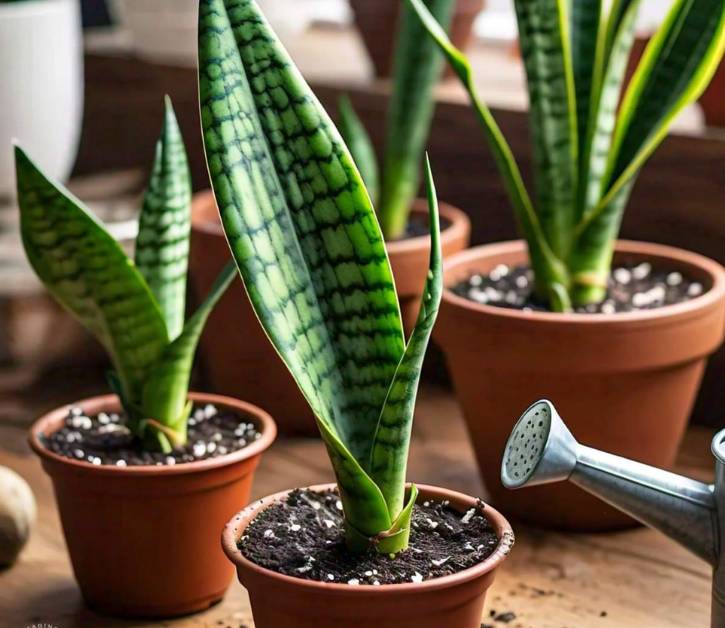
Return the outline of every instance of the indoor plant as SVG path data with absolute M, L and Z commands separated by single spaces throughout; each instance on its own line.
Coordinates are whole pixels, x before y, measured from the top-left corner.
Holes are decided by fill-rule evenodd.
M 490 556 L 446 577 L 423 581 L 430 573 L 409 573 L 404 584 L 374 584 L 376 570 L 355 578 L 329 573 L 315 577 L 315 560 L 326 551 L 341 552 L 353 572 L 370 560 L 379 560 L 380 577 L 391 564 L 404 573 L 406 559 L 420 554 L 405 550 L 411 540 L 411 522 L 433 501 L 448 499 L 462 525 L 481 515 L 475 500 L 439 489 L 406 487 L 405 477 L 414 406 L 423 357 L 437 313 L 441 291 L 441 254 L 435 193 L 428 170 L 431 245 L 430 268 L 417 324 L 406 346 L 394 285 L 380 229 L 361 178 L 343 141 L 252 0 L 201 0 L 199 29 L 200 97 L 207 162 L 224 229 L 253 306 L 269 338 L 294 377 L 313 410 L 335 472 L 339 496 L 330 492 L 335 487 L 318 487 L 268 497 L 232 519 L 224 533 L 224 547 L 250 594 L 257 628 L 348 626 L 479 626 L 484 593 L 494 569 L 507 553 L 513 539 L 509 525 L 488 506 L 483 510 L 496 535 L 490 539 Z M 269 568 L 268 561 L 249 558 L 255 547 L 292 568 L 297 578 Z M 304 538 L 321 545 L 301 549 L 301 557 L 311 567 L 284 559 Z M 311 516 L 287 517 L 286 510 L 308 508 Z M 332 560 L 325 569 L 344 569 L 341 560 Z M 276 542 L 288 532 L 287 544 Z M 278 525 L 266 518 L 279 516 Z M 325 534 L 334 528 L 334 540 Z
M 393 92 L 388 114 L 387 135 L 380 186 L 378 182 L 378 164 L 368 135 L 346 99 L 341 103 L 341 131 L 362 174 L 381 223 L 400 301 L 406 334 L 412 330 L 418 313 L 429 252 L 425 200 L 416 200 L 423 154 L 435 106 L 434 92 L 444 61 L 433 42 L 429 40 L 411 9 L 400 3 L 404 8 L 398 41 Z M 259 327 L 241 285 L 235 285 L 220 303 L 201 342 L 201 351 L 206 373 L 215 390 L 228 394 L 241 394 L 271 411 L 283 433 L 315 434 L 314 421 L 307 405 L 281 362 L 271 349 L 264 333 Z M 197 292 L 204 293 L 228 258 L 227 249 L 219 244 L 223 237 L 212 193 L 204 192 L 195 197 L 192 224 L 191 277 Z M 444 225 L 441 242 L 444 257 L 464 249 L 469 243 L 470 223 L 465 213 L 447 204 L 441 204 L 441 214 Z M 427 4 L 444 23 L 449 23 L 456 2 L 452 0 L 427 0 Z
M 355 16 L 355 20 L 372 63 L 376 76 L 380 78 L 389 78 L 393 73 L 396 39 L 396 30 L 399 24 L 401 8 L 405 6 L 403 2 L 384 0 L 349 0 Z M 451 25 L 451 38 L 459 49 L 466 49 L 471 41 L 474 22 L 483 9 L 485 0 L 456 0 Z
M 270 445 L 276 432 L 271 418 L 259 408 L 231 399 L 187 392 L 195 348 L 207 316 L 236 273 L 232 264 L 228 265 L 197 312 L 184 322 L 191 191 L 186 154 L 171 104 L 167 101 L 164 125 L 141 214 L 134 261 L 79 201 L 44 175 L 18 146 L 15 150 L 22 239 L 30 263 L 51 294 L 93 334 L 107 350 L 115 371 L 108 378 L 117 395 L 96 397 L 54 410 L 33 424 L 29 441 L 52 479 L 74 571 L 87 604 L 100 611 L 124 615 L 165 616 L 202 609 L 221 598 L 232 576 L 216 543 L 219 528 L 239 503 L 248 500 L 253 470 L 263 449 Z
M 506 430 L 492 418 L 518 414 L 521 389 L 553 397 L 571 414 L 586 422 L 575 427 L 596 446 L 660 466 L 672 465 L 707 357 L 722 343 L 725 292 L 723 270 L 718 264 L 686 252 L 649 244 L 616 242 L 621 217 L 639 170 L 662 140 L 676 114 L 703 91 L 721 59 L 725 45 L 725 1 L 676 1 L 647 51 L 618 108 L 639 2 L 619 0 L 606 10 L 601 2 L 542 0 L 516 3 L 522 52 L 528 78 L 536 195 L 530 198 L 508 144 L 472 82 L 470 65 L 419 0 L 409 0 L 467 89 L 501 172 L 525 242 L 484 246 L 455 256 L 445 266 L 445 292 L 437 336 L 442 342 L 477 450 L 479 465 L 493 499 L 529 520 L 571 528 L 606 529 L 627 520 L 574 490 L 539 489 L 539 499 L 512 497 L 499 485 L 498 470 Z M 495 364 L 481 364 L 481 354 L 497 351 Z M 516 268 L 530 265 L 532 276 Z

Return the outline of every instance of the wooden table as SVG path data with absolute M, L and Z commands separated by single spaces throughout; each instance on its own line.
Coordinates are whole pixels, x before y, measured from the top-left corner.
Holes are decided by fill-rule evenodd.
M 708 626 L 710 580 L 709 567 L 661 535 L 645 529 L 606 535 L 566 535 L 541 531 L 515 525 L 518 542 L 490 592 L 482 624 L 496 628 L 694 628 Z M 84 608 L 72 576 L 48 479 L 25 444 L 25 432 L 32 415 L 51 400 L 27 394 L 26 399 L 0 405 L 0 463 L 16 470 L 31 483 L 39 503 L 39 518 L 31 541 L 15 567 L 0 574 L 0 626 L 10 628 L 38 625 L 62 628 L 112 628 L 118 626 L 228 627 L 253 628 L 246 592 L 235 582 L 223 602 L 206 612 L 194 616 L 162 622 L 119 621 L 97 616 Z M 473 494 L 483 494 L 458 405 L 448 392 L 423 389 L 420 399 L 409 476 L 415 481 L 445 486 Z M 262 496 L 288 487 L 331 480 L 331 473 L 321 445 L 317 440 L 280 440 L 264 457 L 255 480 L 254 496 Z M 710 471 L 709 432 L 701 427 L 689 431 L 680 459 L 680 470 L 706 480 Z M 490 616 L 513 612 L 516 618 L 506 624 Z M 66 386 L 56 386 L 55 395 Z

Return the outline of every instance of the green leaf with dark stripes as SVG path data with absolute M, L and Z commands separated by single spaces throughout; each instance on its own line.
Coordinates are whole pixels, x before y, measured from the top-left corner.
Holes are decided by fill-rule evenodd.
M 186 430 L 190 407 L 188 403 L 188 391 L 193 361 L 200 337 L 210 314 L 237 274 L 237 270 L 234 262 L 229 262 L 217 278 L 209 293 L 197 310 L 186 322 L 181 333 L 163 351 L 145 383 L 143 390 L 143 407 L 146 419 L 152 419 L 151 427 L 156 431 L 162 430 L 169 438 L 173 446 L 186 443 Z
M 498 168 L 501 174 L 521 232 L 527 240 L 530 259 L 536 274 L 537 291 L 544 300 L 548 297 L 550 284 L 569 285 L 567 271 L 562 260 L 558 259 L 549 246 L 522 178 L 521 173 L 509 145 L 485 102 L 481 99 L 473 82 L 473 73 L 470 63 L 463 53 L 453 45 L 445 32 L 420 0 L 407 0 L 413 8 L 427 31 L 442 51 L 468 93 Z
M 382 495 L 358 461 L 369 459 L 373 438 L 388 388 L 405 349 L 400 313 L 383 239 L 368 195 L 354 161 L 338 133 L 252 0 L 201 0 L 199 18 L 199 54 L 201 111 L 207 162 L 224 229 L 253 306 L 272 343 L 295 378 L 317 418 L 337 475 L 347 522 L 366 535 L 371 527 L 392 523 Z
M 165 114 L 162 132 L 156 147 L 156 153 L 150 180 L 139 219 L 139 231 L 136 241 L 135 262 L 154 294 L 164 316 L 170 339 L 177 338 L 184 324 L 190 225 L 191 221 L 191 186 L 189 168 L 183 140 L 170 100 L 167 96 L 165 103 Z
M 349 97 L 344 96 L 339 100 L 340 128 L 341 134 L 357 166 L 373 204 L 378 203 L 380 193 L 379 174 L 379 168 L 374 148 L 368 133 L 354 109 Z
M 575 212 L 577 197 L 578 163 L 577 114 L 569 28 L 568 0 L 519 0 L 514 3 L 517 15 L 519 39 L 528 81 L 530 126 L 533 142 L 534 170 L 537 193 L 536 209 L 547 240 L 554 254 L 562 258 L 569 250 L 572 227 L 575 223 Z
M 381 197 L 377 205 L 378 214 L 386 240 L 394 240 L 401 237 L 406 229 L 411 208 L 419 190 L 421 165 L 435 107 L 434 90 L 440 78 L 444 63 L 444 59 L 434 41 L 427 37 L 425 29 L 410 6 L 402 2 L 397 36 L 393 77 L 393 91 L 388 109 L 387 134 L 382 171 L 383 175 Z M 450 24 L 456 4 L 455 0 L 424 0 L 427 8 L 441 26 L 447 30 Z
M 144 279 L 117 242 L 83 204 L 60 186 L 46 178 L 20 147 L 15 147 L 18 198 L 21 220 L 21 234 L 28 258 L 37 275 L 56 299 L 76 317 L 106 348 L 116 370 L 126 398 L 132 403 L 140 404 L 141 388 L 168 341 L 166 326 L 160 310 Z
M 602 63 L 601 77 L 593 86 L 581 176 L 582 186 L 582 198 L 579 213 L 579 218 L 594 207 L 601 198 L 612 139 L 616 123 L 622 88 L 635 35 L 635 28 L 640 4 L 640 0 L 618 0 L 613 6 L 606 23 L 606 35 L 600 43 L 601 65 Z
M 433 327 L 437 317 L 442 293 L 442 258 L 439 234 L 440 229 L 437 198 L 429 163 L 426 161 L 426 186 L 429 205 L 429 216 L 431 239 L 431 250 L 428 274 L 417 322 L 391 384 L 381 414 L 371 454 L 370 471 L 372 478 L 382 491 L 392 518 L 396 518 L 403 508 L 408 453 L 417 393 L 423 361 Z
M 580 172 L 585 153 L 585 148 L 588 132 L 588 125 L 592 104 L 591 100 L 597 78 L 597 49 L 600 41 L 603 41 L 604 33 L 602 14 L 602 0 L 574 0 L 571 5 L 570 15 L 571 55 L 572 59 L 576 101 L 578 152 L 580 163 Z

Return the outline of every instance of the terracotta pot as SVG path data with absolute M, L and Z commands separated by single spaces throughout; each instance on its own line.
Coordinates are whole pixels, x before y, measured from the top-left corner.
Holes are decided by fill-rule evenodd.
M 406 334 L 411 333 L 417 318 L 429 264 L 430 246 L 430 236 L 422 236 L 387 243 L 386 246 L 396 284 Z M 448 257 L 466 249 L 470 241 L 471 224 L 469 218 L 463 211 L 445 203 L 439 203 L 439 209 L 442 223 L 441 244 L 443 258 Z M 423 216 L 427 220 L 428 212 L 427 200 L 417 199 L 414 204 L 412 215 Z
M 234 574 L 218 545 L 219 530 L 241 503 L 248 503 L 253 474 L 262 454 L 272 443 L 276 434 L 275 424 L 267 413 L 247 403 L 216 395 L 190 394 L 191 399 L 229 409 L 250 417 L 261 430 L 262 437 L 243 450 L 208 460 L 172 466 L 146 466 L 130 467 L 100 466 L 63 457 L 49 451 L 39 440 L 39 434 L 48 435 L 61 428 L 69 407 L 61 407 L 40 418 L 31 428 L 30 443 L 52 480 L 65 536 L 76 579 L 88 606 L 99 612 L 117 616 L 168 617 L 205 609 L 222 598 Z M 115 395 L 90 398 L 72 405 L 81 406 L 86 413 L 117 412 L 121 408 Z
M 692 408 L 708 356 L 722 343 L 725 324 L 725 270 L 714 261 L 679 249 L 653 244 L 621 241 L 617 245 L 616 260 L 645 261 L 677 270 L 702 282 L 708 291 L 689 302 L 644 312 L 608 315 L 593 315 L 526 312 L 477 304 L 446 290 L 434 335 L 444 349 L 476 453 L 479 467 L 492 503 L 526 522 L 568 530 L 585 531 L 609 530 L 632 525 L 632 520 L 571 485 L 561 484 L 508 492 L 501 484 L 499 474 L 504 445 L 515 421 L 530 403 L 541 397 L 553 400 L 575 437 L 584 444 L 660 467 L 672 467 Z M 443 281 L 449 287 L 477 272 L 484 273 L 499 264 L 518 265 L 529 263 L 523 242 L 508 242 L 473 248 L 446 261 Z
M 275 418 L 282 434 L 317 436 L 317 428 L 311 411 L 286 367 L 270 343 L 250 304 L 241 279 L 237 279 L 212 312 L 200 343 L 201 360 L 211 388 L 216 392 L 244 398 L 268 410 Z M 195 293 L 199 299 L 208 292 L 216 277 L 231 257 L 212 192 L 206 191 L 195 196 L 192 213 L 192 234 L 190 260 L 190 280 Z M 388 251 L 399 295 L 406 329 L 410 331 L 416 320 L 428 265 L 430 238 L 425 236 L 387 244 Z M 469 244 L 470 222 L 465 212 L 441 202 L 440 211 L 442 219 L 450 224 L 442 233 L 442 247 L 444 256 L 463 250 Z M 419 200 L 412 211 L 427 215 L 427 202 Z
M 249 593 L 256 628 L 442 628 L 479 628 L 486 593 L 494 579 L 495 571 L 508 554 L 514 542 L 513 531 L 504 516 L 486 505 L 485 512 L 501 540 L 493 554 L 481 564 L 453 575 L 418 583 L 379 586 L 332 584 L 300 579 L 280 574 L 259 566 L 246 559 L 236 545 L 248 525 L 264 509 L 285 498 L 288 492 L 282 492 L 260 500 L 241 512 L 228 523 L 222 535 L 222 544 L 225 552 L 236 567 L 239 579 Z M 449 500 L 453 506 L 463 512 L 476 505 L 476 499 L 459 493 L 429 486 L 420 486 L 419 502 L 426 499 Z M 331 485 L 312 486 L 311 490 L 327 490 L 335 487 Z
M 360 32 L 366 49 L 372 61 L 376 77 L 381 78 L 388 78 L 392 75 L 395 46 L 401 3 L 388 0 L 349 0 L 355 16 L 356 24 Z M 460 49 L 465 50 L 469 45 L 472 38 L 473 23 L 484 6 L 484 0 L 458 0 L 450 30 L 452 41 Z M 446 66 L 446 74 L 452 77 L 452 71 Z

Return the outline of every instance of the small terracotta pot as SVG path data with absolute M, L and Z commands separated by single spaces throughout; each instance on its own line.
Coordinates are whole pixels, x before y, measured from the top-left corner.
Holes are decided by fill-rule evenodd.
M 239 580 L 249 592 L 256 628 L 479 628 L 486 594 L 494 579 L 495 571 L 508 554 L 514 542 L 513 531 L 504 517 L 491 507 L 485 506 L 485 513 L 500 538 L 499 544 L 493 554 L 482 563 L 453 575 L 418 583 L 391 585 L 362 585 L 332 584 L 294 578 L 264 568 L 246 559 L 236 545 L 247 527 L 265 508 L 286 498 L 287 491 L 262 499 L 242 511 L 227 524 L 222 535 L 222 548 L 236 567 Z M 449 500 L 453 507 L 463 512 L 477 505 L 477 499 L 452 491 L 428 486 L 418 486 L 420 493 L 418 501 L 428 499 Z M 310 487 L 320 491 L 334 489 L 334 484 Z
M 245 399 L 268 410 L 275 418 L 281 432 L 288 435 L 317 435 L 317 429 L 313 414 L 293 378 L 269 341 L 250 303 L 242 280 L 238 276 L 211 313 L 200 342 L 200 357 L 209 386 L 215 392 Z M 192 209 L 192 230 L 190 254 L 190 284 L 198 300 L 202 300 L 211 288 L 217 276 L 232 257 L 223 231 L 212 190 L 199 193 L 194 197 Z
M 429 264 L 430 240 L 428 235 L 385 243 L 397 289 L 406 334 L 410 333 L 415 325 L 417 318 Z M 463 211 L 445 203 L 439 203 L 439 210 L 442 222 L 441 245 L 443 257 L 446 258 L 466 249 L 470 241 L 471 224 L 469 218 Z M 422 217 L 427 221 L 428 211 L 427 200 L 416 199 L 411 213 Z
M 443 348 L 474 446 L 481 473 L 493 504 L 526 522 L 562 529 L 580 531 L 610 530 L 634 524 L 631 519 L 567 483 L 508 492 L 501 484 L 499 474 L 505 442 L 516 419 L 537 398 L 549 398 L 556 404 L 574 435 L 581 443 L 666 469 L 673 465 L 697 392 L 707 357 L 722 343 L 725 324 L 725 270 L 718 263 L 692 253 L 661 245 L 619 241 L 614 261 L 647 262 L 679 271 L 704 283 L 706 294 L 685 303 L 642 312 L 610 315 L 566 314 L 527 312 L 477 304 L 446 290 L 434 335 Z M 499 264 L 516 265 L 529 264 L 524 242 L 517 241 L 477 247 L 447 260 L 443 279 L 449 287 L 477 272 L 486 273 Z
M 251 306 L 241 279 L 236 280 L 211 314 L 200 343 L 201 359 L 211 388 L 216 392 L 245 398 L 271 412 L 283 434 L 317 436 L 317 428 L 311 411 L 294 380 L 270 343 Z M 196 195 L 193 201 L 190 280 L 195 293 L 200 299 L 208 292 L 218 274 L 231 257 L 212 192 L 206 191 Z M 426 277 L 431 238 L 424 236 L 390 243 L 387 246 L 400 300 L 404 323 L 408 333 L 414 326 Z M 464 212 L 442 202 L 440 208 L 441 219 L 449 224 L 441 236 L 443 255 L 450 255 L 467 248 L 470 236 L 470 221 Z M 412 212 L 427 215 L 427 201 L 417 200 Z
M 350 0 L 356 23 L 374 67 L 376 78 L 388 78 L 392 76 L 395 47 L 401 3 L 389 0 Z M 459 49 L 464 50 L 468 47 L 472 38 L 473 23 L 484 6 L 484 0 L 458 0 L 450 30 L 452 41 Z M 446 76 L 453 76 L 452 71 L 446 66 Z
M 98 466 L 60 456 L 48 450 L 39 439 L 40 434 L 49 435 L 61 427 L 69 408 L 61 407 L 38 419 L 31 428 L 30 446 L 41 459 L 44 469 L 52 479 L 62 524 L 76 579 L 87 605 L 98 612 L 118 616 L 147 617 L 169 617 L 205 609 L 222 598 L 234 574 L 218 545 L 218 532 L 241 503 L 248 503 L 253 474 L 262 454 L 272 443 L 276 434 L 275 424 L 268 414 L 252 405 L 225 397 L 195 393 L 189 396 L 195 401 L 235 411 L 251 419 L 261 431 L 262 437 L 243 450 L 208 460 L 172 466 L 142 466 L 132 467 Z M 107 395 L 74 403 L 89 414 L 120 411 L 117 396 Z

